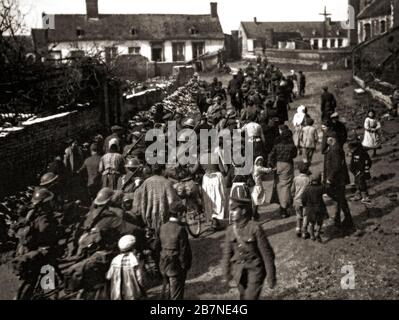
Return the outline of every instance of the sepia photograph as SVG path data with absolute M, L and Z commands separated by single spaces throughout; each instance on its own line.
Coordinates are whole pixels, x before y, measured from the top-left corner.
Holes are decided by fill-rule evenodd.
M 142 315 L 149 318 L 204 316 L 247 316 L 255 312 L 246 301 L 288 301 L 399 300 L 399 18 L 399 0 L 187 0 L 0 0 L 0 300 L 131 300 L 147 306 Z M 167 307 L 173 299 L 181 302 Z

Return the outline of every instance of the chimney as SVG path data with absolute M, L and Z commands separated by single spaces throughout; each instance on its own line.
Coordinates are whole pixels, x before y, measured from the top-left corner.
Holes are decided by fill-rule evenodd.
M 88 19 L 98 19 L 99 17 L 98 4 L 98 0 L 86 0 L 86 6 L 87 10 L 86 14 Z
M 325 21 L 326 25 L 326 26 L 330 27 L 331 25 L 332 20 L 331 17 L 326 17 Z
M 218 18 L 218 12 L 217 7 L 218 3 L 216 2 L 212 2 L 210 3 L 211 11 L 211 17 L 214 18 Z
M 254 22 L 256 25 L 257 21 L 257 18 L 255 16 L 254 18 Z

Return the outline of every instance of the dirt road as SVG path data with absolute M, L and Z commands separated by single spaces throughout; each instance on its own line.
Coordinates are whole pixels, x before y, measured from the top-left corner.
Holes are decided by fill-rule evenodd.
M 280 221 L 276 205 L 262 209 L 262 223 L 276 252 L 278 287 L 274 290 L 263 289 L 262 299 L 399 299 L 399 245 L 398 241 L 399 229 L 399 203 L 394 203 L 387 199 L 387 193 L 399 192 L 397 172 L 399 162 L 388 156 L 398 151 L 397 146 L 398 120 L 384 123 L 385 138 L 392 136 L 385 144 L 375 162 L 372 172 L 374 178 L 370 186 L 375 208 L 367 208 L 359 203 L 349 203 L 358 231 L 352 234 L 340 234 L 332 225 L 332 221 L 327 221 L 324 229 L 323 244 L 298 239 L 295 234 L 295 217 Z M 336 94 L 343 120 L 352 128 L 363 124 L 366 108 L 372 101 L 368 96 L 358 97 L 354 95 L 350 72 L 336 71 L 327 72 L 307 72 L 308 83 L 307 96 L 291 105 L 291 118 L 299 104 L 307 106 L 310 113 L 320 127 L 320 96 L 322 86 L 329 85 L 331 91 Z M 189 280 L 187 284 L 187 299 L 238 299 L 237 289 L 222 286 L 220 262 L 222 249 L 223 232 L 192 242 L 194 257 L 193 268 L 189 274 Z M 341 280 L 346 274 L 347 270 L 353 270 L 355 277 L 355 290 L 345 290 L 341 289 Z M 311 171 L 322 171 L 323 159 L 318 150 Z M 266 182 L 266 187 L 270 190 L 272 182 Z M 380 113 L 386 110 L 376 107 Z M 330 216 L 334 215 L 329 206 Z M 228 77 L 223 77 L 224 82 Z
M 399 299 L 399 212 L 399 203 L 391 202 L 387 197 L 388 193 L 399 193 L 399 179 L 396 175 L 399 165 L 399 161 L 395 158 L 399 151 L 397 134 L 399 130 L 398 120 L 383 123 L 386 141 L 375 162 L 372 172 L 374 178 L 370 186 L 375 208 L 368 208 L 358 203 L 350 205 L 358 231 L 352 234 L 341 234 L 327 221 L 324 229 L 323 244 L 298 239 L 295 234 L 295 216 L 280 221 L 276 206 L 264 207 L 261 212 L 262 225 L 268 235 L 276 254 L 278 286 L 272 291 L 265 288 L 262 294 L 262 299 Z M 186 299 L 238 299 L 237 289 L 221 285 L 221 269 L 220 265 L 224 232 L 212 233 L 207 231 L 200 239 L 191 241 L 193 254 L 193 266 L 188 275 Z M 320 124 L 319 100 L 322 86 L 328 85 L 337 97 L 341 114 L 350 127 L 356 127 L 364 121 L 365 108 L 371 101 L 368 96 L 354 97 L 350 72 L 337 71 L 321 72 L 307 72 L 308 86 L 307 97 L 292 104 L 291 117 L 300 104 L 307 106 L 312 117 Z M 0 270 L 0 299 L 13 298 L 18 283 L 6 265 L 1 265 Z M 353 267 L 356 287 L 352 290 L 342 290 L 340 281 L 345 275 L 342 268 L 349 270 Z M 322 171 L 322 156 L 318 150 L 312 172 Z M 151 292 L 156 298 L 159 287 Z M 225 75 L 222 80 L 226 83 L 230 77 Z M 271 181 L 265 184 L 270 191 Z M 385 110 L 377 108 L 380 113 Z

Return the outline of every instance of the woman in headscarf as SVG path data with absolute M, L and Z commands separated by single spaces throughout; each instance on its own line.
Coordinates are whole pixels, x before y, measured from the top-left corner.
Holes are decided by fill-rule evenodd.
M 262 128 L 256 121 L 257 117 L 256 114 L 251 114 L 248 119 L 249 122 L 245 125 L 243 126 L 242 131 L 246 136 L 247 139 L 248 137 L 248 142 L 252 144 L 253 146 L 253 159 L 255 159 L 260 156 L 264 156 L 265 154 L 265 137 Z
M 307 110 L 305 106 L 302 105 L 297 108 L 297 113 L 295 114 L 292 122 L 294 127 L 294 138 L 293 136 L 295 146 L 299 149 L 300 153 L 301 153 L 300 139 L 303 126 L 304 126 L 306 117 L 307 117 Z
M 292 133 L 286 126 L 282 126 L 280 136 L 277 142 L 269 156 L 269 167 L 275 169 L 276 172 L 271 203 L 276 203 L 280 205 L 280 211 L 282 218 L 286 218 L 289 215 L 287 210 L 291 207 L 293 200 L 291 192 L 291 188 L 294 177 L 294 160 L 297 156 L 297 149 L 293 142 Z
M 258 207 L 265 205 L 267 200 L 265 191 L 263 185 L 263 178 L 265 174 L 269 174 L 273 171 L 271 169 L 264 167 L 264 158 L 260 156 L 256 158 L 252 174 L 255 185 L 253 189 L 251 194 L 253 206 L 253 214 L 255 219 L 259 218 Z
M 202 180 L 202 188 L 204 211 L 207 222 L 212 221 L 212 227 L 215 231 L 221 229 L 220 221 L 224 220 L 226 211 L 225 209 L 226 203 L 226 188 L 224 179 L 225 167 L 224 167 L 219 154 L 212 153 L 202 155 L 200 162 L 205 173 Z

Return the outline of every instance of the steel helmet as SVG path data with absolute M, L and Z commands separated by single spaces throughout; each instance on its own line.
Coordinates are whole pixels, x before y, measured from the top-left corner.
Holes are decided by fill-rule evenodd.
M 50 184 L 54 182 L 58 179 L 58 175 L 53 174 L 55 173 L 50 172 L 43 175 L 40 180 L 40 186 L 45 187 L 43 186 L 48 186 Z
M 183 123 L 183 126 L 186 127 L 191 128 L 195 128 L 196 124 L 195 125 L 195 120 L 191 118 L 186 119 Z
M 126 168 L 130 168 L 135 169 L 140 168 L 142 165 L 138 159 L 136 158 L 129 158 L 127 161 L 127 163 L 125 165 Z
M 40 188 L 35 191 L 31 200 L 32 204 L 36 205 L 42 203 L 46 203 L 54 199 L 54 194 L 48 190 L 44 188 Z
M 108 188 L 102 188 L 98 193 L 94 201 L 94 204 L 99 206 L 104 205 L 105 205 L 111 200 L 114 195 L 114 191 L 112 189 Z

